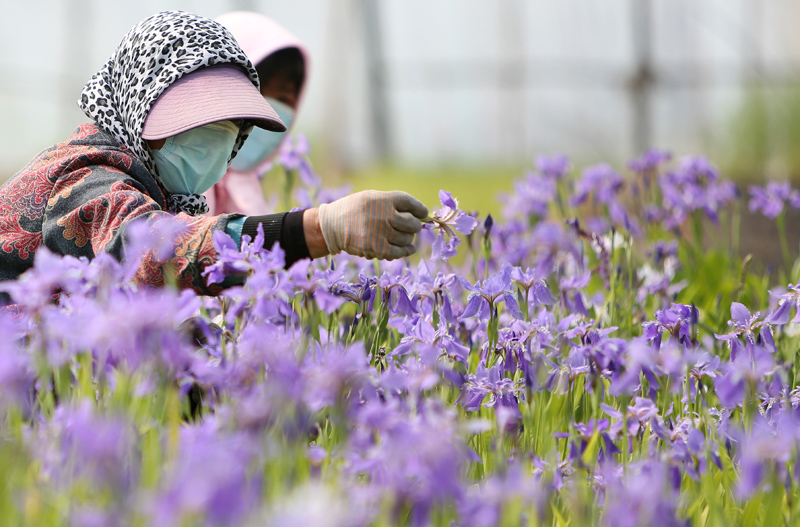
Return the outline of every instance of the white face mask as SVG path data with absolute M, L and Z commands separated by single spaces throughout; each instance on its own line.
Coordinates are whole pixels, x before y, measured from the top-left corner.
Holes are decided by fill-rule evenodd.
M 287 132 L 274 132 L 255 127 L 231 163 L 231 168 L 238 171 L 245 172 L 253 170 L 277 150 L 285 137 Z M 270 97 L 265 97 L 286 126 L 288 132 L 290 128 L 295 112 L 291 107 L 282 102 Z
M 162 148 L 151 152 L 160 179 L 165 189 L 171 194 L 202 194 L 223 178 L 228 166 L 228 162 L 240 130 L 232 121 L 221 121 L 192 129 L 167 139 Z

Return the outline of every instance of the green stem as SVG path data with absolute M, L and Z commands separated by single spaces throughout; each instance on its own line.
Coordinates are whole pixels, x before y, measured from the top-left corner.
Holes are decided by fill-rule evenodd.
M 776 218 L 776 223 L 778 230 L 781 249 L 784 265 L 786 275 L 791 282 L 792 275 L 792 262 L 789 251 L 786 233 L 785 219 L 785 212 L 781 212 Z
M 284 210 L 291 210 L 291 194 L 294 184 L 295 175 L 295 171 L 286 169 L 285 172 L 284 193 L 283 198 L 284 206 Z
M 628 330 L 632 331 L 633 328 L 634 294 L 633 280 L 634 282 L 633 253 L 632 246 L 633 242 L 633 238 L 629 233 L 628 237 L 627 256 L 628 270 L 627 268 L 628 276 Z
M 693 229 L 694 241 L 695 254 L 699 256 L 703 255 L 703 221 L 699 211 L 695 211 L 692 215 L 692 225 Z

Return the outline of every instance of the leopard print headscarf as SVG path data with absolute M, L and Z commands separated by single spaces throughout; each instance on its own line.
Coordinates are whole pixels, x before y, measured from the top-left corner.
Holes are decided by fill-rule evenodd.
M 83 90 L 78 104 L 82 111 L 100 127 L 140 158 L 160 183 L 157 172 L 149 150 L 141 136 L 145 118 L 151 106 L 163 91 L 178 79 L 203 67 L 227 63 L 240 65 L 255 86 L 260 87 L 256 70 L 227 29 L 216 21 L 182 11 L 164 11 L 144 19 L 129 31 L 101 70 L 92 77 Z M 208 212 L 208 207 L 202 195 L 185 195 L 173 194 L 167 196 L 169 209 L 173 212 L 184 212 L 193 215 Z M 233 160 L 251 130 L 252 126 L 241 129 L 231 156 Z

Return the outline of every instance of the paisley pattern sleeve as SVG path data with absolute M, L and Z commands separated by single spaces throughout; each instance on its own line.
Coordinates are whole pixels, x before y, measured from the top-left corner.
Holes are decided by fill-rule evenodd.
M 92 258 L 103 250 L 120 259 L 124 251 L 126 227 L 135 219 L 168 213 L 147 193 L 141 182 L 115 167 L 106 165 L 88 165 L 60 175 L 47 203 L 42 226 L 42 243 L 56 253 Z M 202 294 L 217 294 L 221 290 L 216 286 L 209 288 L 201 274 L 204 268 L 217 258 L 212 241 L 213 231 L 226 228 L 227 216 L 205 217 L 193 217 L 179 213 L 176 218 L 187 226 L 179 238 L 175 253 L 166 265 L 159 264 L 151 257 L 145 257 L 136 274 L 137 281 L 156 286 L 164 285 L 168 273 L 175 273 L 180 287 L 193 289 Z

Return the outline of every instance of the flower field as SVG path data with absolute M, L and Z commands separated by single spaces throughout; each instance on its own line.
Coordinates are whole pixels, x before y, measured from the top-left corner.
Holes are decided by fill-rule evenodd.
M 170 287 L 146 290 L 131 280 L 145 254 L 166 260 L 178 231 L 167 219 L 130 227 L 128 253 L 121 263 L 104 254 L 89 262 L 38 251 L 34 266 L 19 281 L 0 284 L 13 303 L 0 312 L 0 468 L 0 515 L 3 525 L 74 526 L 504 526 L 795 525 L 800 523 L 800 423 L 797 356 L 800 341 L 797 249 L 781 242 L 787 270 L 762 275 L 751 272 L 751 259 L 737 256 L 739 212 L 743 206 L 775 219 L 775 239 L 784 240 L 785 207 L 800 207 L 800 194 L 785 183 L 739 190 L 702 157 L 676 159 L 655 150 L 619 169 L 602 164 L 575 171 L 562 156 L 541 157 L 502 200 L 505 214 L 497 219 L 461 210 L 452 194 L 443 190 L 417 242 L 418 256 L 385 263 L 342 255 L 285 266 L 280 247 L 265 251 L 258 238 L 239 250 L 224 234 L 214 238 L 220 260 L 206 270 L 209 283 L 234 283 L 216 298 Z M 304 145 L 280 156 L 288 177 L 284 195 L 306 207 L 336 196 L 337 190 L 323 190 L 306 160 Z M 163 264 L 169 283 L 172 265 Z

